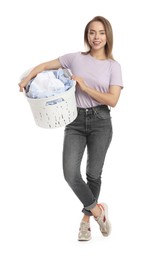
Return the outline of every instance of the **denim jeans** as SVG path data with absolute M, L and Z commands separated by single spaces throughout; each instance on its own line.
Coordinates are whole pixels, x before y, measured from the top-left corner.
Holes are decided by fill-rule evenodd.
M 100 106 L 95 107 L 84 109 L 86 108 L 78 108 L 78 115 L 76 119 L 65 127 L 64 141 L 63 150 L 63 167 L 64 175 L 65 179 L 76 195 L 83 204 L 83 208 L 82 212 L 86 215 L 90 216 L 92 215 L 90 209 L 92 209 L 97 203 L 100 192 L 101 184 L 101 176 L 105 158 L 108 148 L 112 138 L 112 126 L 110 112 L 109 108 L 105 104 Z M 86 182 L 82 177 L 80 169 L 81 163 L 85 149 L 87 147 L 87 154 L 86 177 Z

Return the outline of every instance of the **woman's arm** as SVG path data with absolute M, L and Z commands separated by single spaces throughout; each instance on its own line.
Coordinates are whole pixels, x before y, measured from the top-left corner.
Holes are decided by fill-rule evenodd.
M 121 87 L 119 86 L 110 86 L 109 91 L 108 93 L 103 93 L 94 89 L 93 89 L 86 85 L 82 78 L 76 76 L 72 76 L 73 80 L 77 81 L 78 84 L 82 91 L 83 91 L 93 98 L 94 99 L 100 103 L 103 104 L 113 107 L 115 107 L 117 103 L 120 96 L 121 91 Z
M 54 60 L 40 64 L 32 69 L 32 71 L 18 84 L 20 88 L 21 93 L 22 92 L 24 88 L 32 78 L 33 78 L 39 73 L 45 70 L 55 69 L 59 69 L 61 66 L 60 61 L 59 63 L 59 59 L 56 59 Z

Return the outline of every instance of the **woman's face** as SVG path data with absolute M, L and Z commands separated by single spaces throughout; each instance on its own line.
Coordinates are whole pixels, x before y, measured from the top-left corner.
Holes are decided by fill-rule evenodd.
M 98 21 L 95 21 L 91 23 L 88 30 L 88 41 L 90 45 L 93 50 L 98 50 L 103 49 L 106 43 L 106 38 L 105 29 L 102 23 Z

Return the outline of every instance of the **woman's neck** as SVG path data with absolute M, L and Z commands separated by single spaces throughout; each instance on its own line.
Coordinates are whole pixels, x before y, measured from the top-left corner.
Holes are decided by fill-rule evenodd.
M 107 59 L 107 58 L 103 50 L 104 49 L 100 50 L 90 50 L 90 55 L 95 58 L 99 60 L 103 60 Z

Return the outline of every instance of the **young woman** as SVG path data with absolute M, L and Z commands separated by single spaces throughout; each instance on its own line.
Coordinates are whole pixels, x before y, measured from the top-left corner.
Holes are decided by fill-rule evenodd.
M 84 33 L 84 40 L 87 47 L 88 51 L 84 53 L 82 52 L 70 53 L 48 62 L 43 63 L 35 67 L 24 80 L 19 83 L 20 91 L 23 91 L 28 82 L 40 72 L 46 70 L 64 68 L 70 69 L 73 75 L 72 79 L 76 81 L 76 99 L 78 112 L 78 116 L 72 123 L 68 124 L 65 128 L 63 151 L 63 169 L 65 179 L 83 205 L 83 217 L 81 221 L 78 236 L 79 241 L 91 239 L 90 218 L 92 215 L 97 222 L 103 236 L 108 236 L 110 232 L 110 223 L 108 219 L 107 205 L 103 203 L 98 203 L 101 186 L 101 176 L 106 153 L 112 138 L 112 127 L 110 111 L 109 107 L 115 107 L 119 99 L 122 87 L 122 81 L 121 68 L 119 63 L 113 59 L 112 53 L 113 39 L 112 27 L 108 20 L 101 16 L 96 16 L 86 25 Z M 85 149 L 87 148 L 86 182 L 82 177 L 80 170 L 81 163 Z M 71 212 L 73 212 L 72 205 Z

